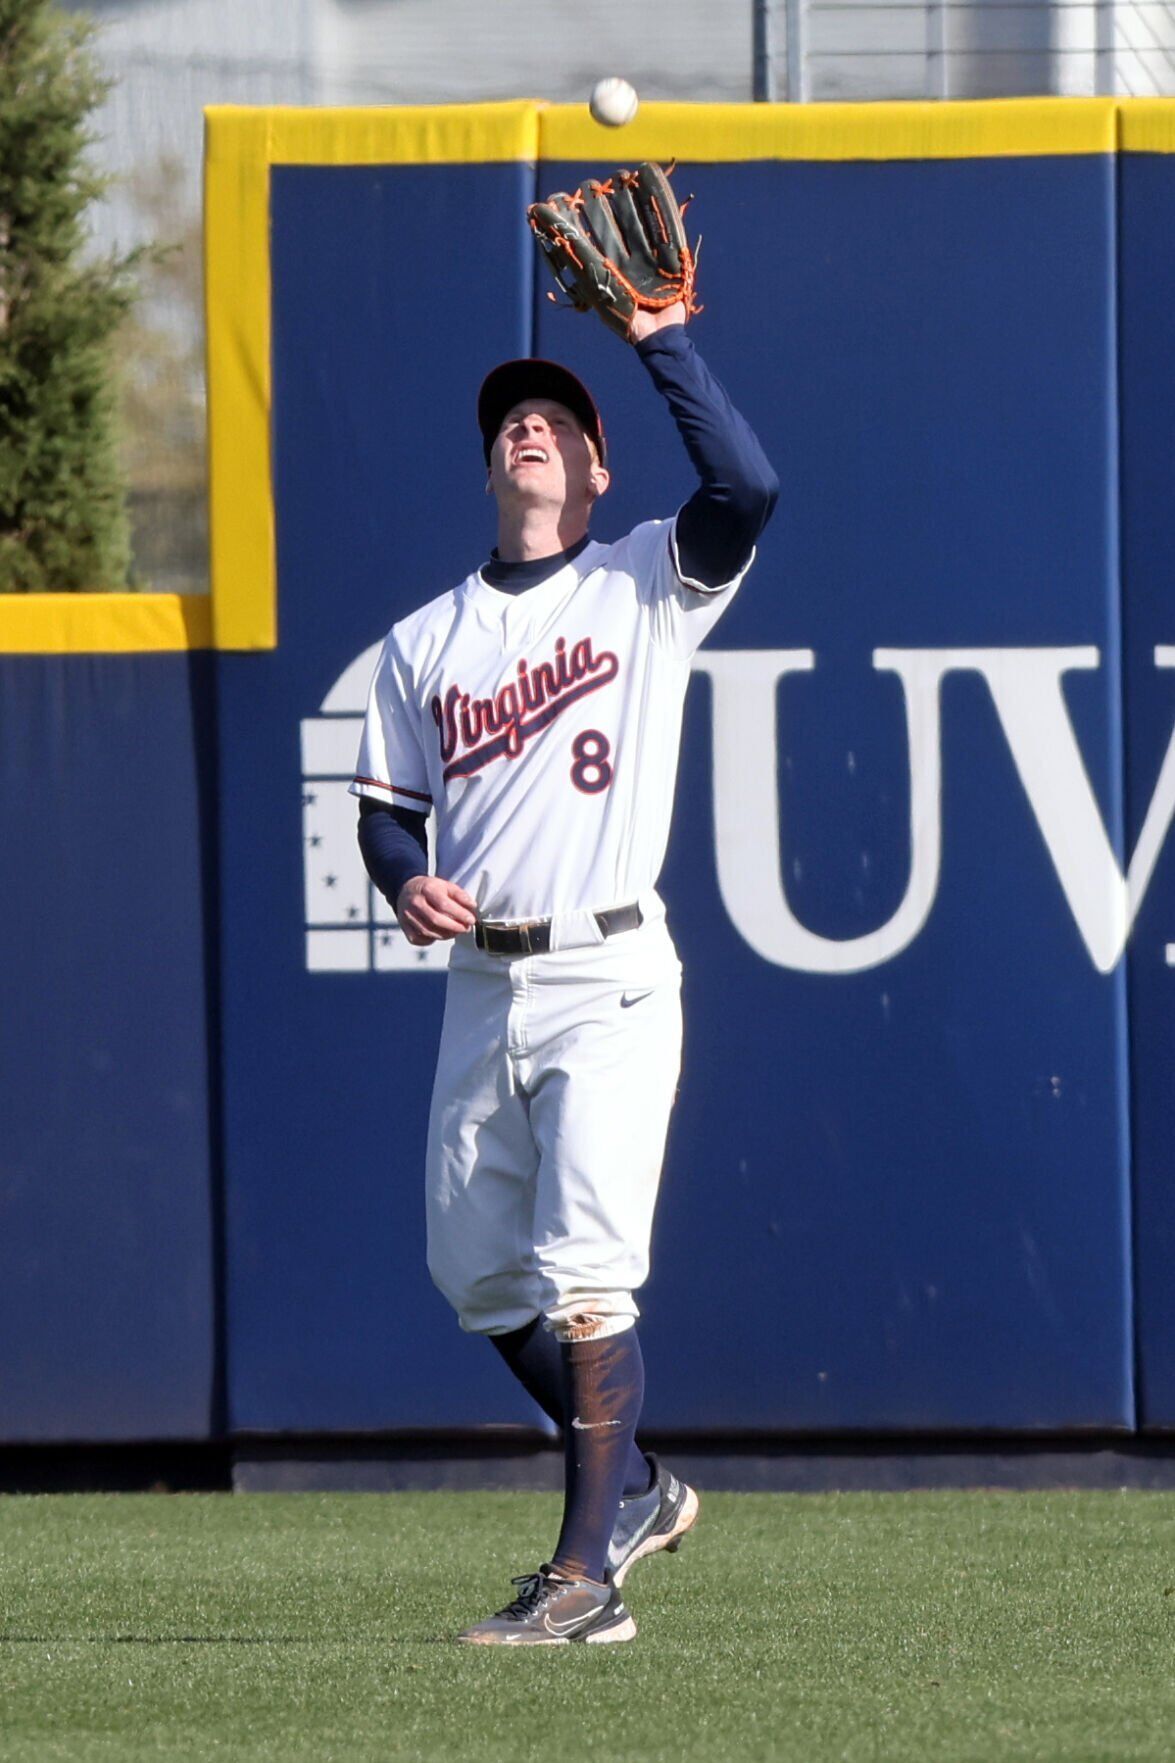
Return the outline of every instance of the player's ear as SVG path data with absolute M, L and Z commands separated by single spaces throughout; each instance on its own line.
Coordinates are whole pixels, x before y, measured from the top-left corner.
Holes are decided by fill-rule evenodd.
M 492 467 L 487 472 L 485 487 L 485 494 L 488 496 L 494 494 L 493 478 Z
M 597 499 L 606 492 L 610 484 L 610 474 L 603 466 L 593 465 L 589 479 L 592 490 L 593 500 Z

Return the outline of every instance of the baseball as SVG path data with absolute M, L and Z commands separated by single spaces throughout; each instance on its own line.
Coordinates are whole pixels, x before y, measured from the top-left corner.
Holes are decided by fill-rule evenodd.
M 613 76 L 600 79 L 592 89 L 589 102 L 590 113 L 597 122 L 606 126 L 617 128 L 628 124 L 635 118 L 639 104 L 638 96 L 633 86 L 625 79 Z

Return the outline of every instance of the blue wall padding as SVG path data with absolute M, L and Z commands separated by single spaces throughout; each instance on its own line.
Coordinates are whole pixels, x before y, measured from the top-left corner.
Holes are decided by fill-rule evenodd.
M 1129 848 L 1135 848 L 1175 726 L 1175 669 L 1155 667 L 1155 647 L 1175 645 L 1175 223 L 1175 159 L 1168 155 L 1126 154 L 1120 159 L 1120 236 L 1122 535 L 1124 602 L 1124 695 L 1129 708 L 1126 753 Z M 1136 921 L 1129 961 L 1140 1415 L 1144 1427 L 1175 1427 L 1175 883 L 1175 841 L 1168 835 Z
M 754 956 L 720 902 L 713 867 L 710 685 L 693 686 L 665 893 L 687 968 L 687 1060 L 645 1300 L 650 1426 L 1054 1428 L 1133 1424 L 1124 974 L 1096 972 L 1034 822 L 986 687 L 970 673 L 947 679 L 943 694 L 943 870 L 931 918 L 908 950 L 872 972 L 828 977 L 795 972 Z M 458 1425 L 534 1418 L 482 1343 L 464 1339 L 425 1274 L 420 1166 L 443 988 L 436 975 L 306 971 L 299 732 L 345 669 L 392 621 L 465 575 L 493 542 L 472 399 L 488 366 L 528 349 L 565 358 L 600 394 L 617 478 L 597 521 L 603 537 L 676 506 L 693 484 L 671 424 L 634 358 L 599 325 L 549 306 L 519 217 L 525 201 L 590 167 L 277 168 L 272 192 L 274 427 L 280 648 L 220 661 L 224 1015 L 231 1419 L 236 1428 L 309 1430 Z M 682 171 L 706 237 L 700 346 L 762 434 L 785 488 L 752 578 L 712 641 L 716 649 L 814 648 L 817 670 L 780 689 L 779 775 L 788 897 L 801 922 L 825 937 L 855 936 L 886 921 L 906 887 L 907 755 L 898 684 L 870 667 L 874 647 L 1097 645 L 1101 668 L 1071 677 L 1066 701 L 1103 814 L 1116 832 L 1122 813 L 1114 393 L 1114 169 L 1107 158 L 937 163 L 695 166 Z M 440 212 L 482 217 L 487 285 L 475 311 L 431 225 Z M 769 210 L 779 247 L 747 278 L 745 218 Z
M 360 169 L 276 168 L 272 186 L 273 344 L 280 647 L 271 655 L 221 660 L 224 919 L 224 1052 L 229 1231 L 230 1413 L 235 1428 L 316 1430 L 432 1426 L 499 1420 L 533 1423 L 536 1414 L 485 1343 L 464 1340 L 424 1271 L 421 1164 L 443 989 L 440 979 L 305 972 L 299 720 L 311 717 L 343 668 L 409 609 L 449 587 L 492 543 L 493 519 L 473 410 L 479 378 L 498 360 L 527 350 L 533 246 L 518 219 L 532 186 L 529 167 L 507 165 Z M 453 248 L 454 215 L 486 228 L 476 304 Z
M 693 483 L 671 423 L 634 356 L 594 321 L 551 307 L 521 215 L 526 202 L 597 167 L 276 167 L 272 175 L 273 429 L 280 642 L 271 654 L 0 656 L 4 1013 L 0 1089 L 0 1442 L 206 1437 L 219 1431 L 343 1432 L 537 1421 L 489 1347 L 462 1335 L 425 1273 L 421 1164 L 444 982 L 435 972 L 311 970 L 313 938 L 353 938 L 340 904 L 357 864 L 343 790 L 355 697 L 321 710 L 343 673 L 399 617 L 456 582 L 494 542 L 473 398 L 490 365 L 527 351 L 564 358 L 600 395 L 616 479 L 595 523 L 602 538 L 677 506 Z M 943 863 L 932 911 L 909 947 L 869 971 L 814 975 L 755 955 L 718 891 L 713 829 L 716 690 L 708 678 L 692 686 L 664 894 L 686 967 L 686 1057 L 644 1303 L 649 1427 L 806 1430 L 1175 1427 L 1175 964 L 1175 854 L 1167 834 L 1123 960 L 1099 972 L 1062 887 L 987 685 L 972 671 L 948 676 L 941 697 Z M 826 940 L 857 937 L 889 920 L 907 886 L 909 765 L 899 682 L 871 666 L 873 650 L 1097 648 L 1099 665 L 1067 677 L 1071 730 L 1119 864 L 1135 849 L 1175 725 L 1175 668 L 1155 667 L 1155 645 L 1175 645 L 1175 158 L 1130 154 L 947 162 L 696 165 L 677 174 L 706 237 L 698 345 L 761 433 L 784 489 L 749 582 L 710 641 L 713 652 L 812 649 L 817 666 L 779 685 L 776 765 L 785 897 L 799 923 Z M 470 224 L 484 292 L 475 307 L 446 229 Z M 766 212 L 778 248 L 746 276 L 747 219 Z
M 200 1439 L 216 1429 L 213 1228 L 215 1182 L 210 1149 L 207 1033 L 205 856 L 214 848 L 209 657 L 134 655 L 0 656 L 0 811 L 7 831 L 0 860 L 0 966 L 4 990 L 0 1109 L 0 1434 L 2 1441 Z
M 645 1303 L 649 1426 L 936 1429 L 1132 1424 L 1123 971 L 1100 976 L 1083 946 L 1027 804 L 986 689 L 972 673 L 948 679 L 942 695 L 943 871 L 931 919 L 904 955 L 870 971 L 837 977 L 796 973 L 760 960 L 737 935 L 718 895 L 713 868 L 710 683 L 694 682 L 664 892 L 686 968 L 687 1057 Z M 1098 644 L 1102 669 L 1073 679 L 1068 696 L 1085 760 L 1110 823 L 1121 814 L 1113 441 L 1113 166 L 1103 158 L 918 164 L 689 166 L 679 173 L 704 233 L 704 302 L 695 340 L 753 422 L 782 478 L 781 503 L 746 586 L 710 642 L 715 649 L 814 648 L 817 670 L 780 687 L 779 783 L 788 896 L 801 923 L 827 937 L 850 938 L 883 923 L 899 903 L 908 872 L 906 737 L 897 683 L 871 669 L 873 648 Z M 675 508 L 693 485 L 671 425 L 636 364 L 599 325 L 541 307 L 536 352 L 563 356 L 596 390 L 610 428 L 616 481 L 600 522 L 608 534 Z M 743 228 L 750 212 L 771 213 L 775 259 L 747 278 Z M 543 175 L 568 188 L 591 168 L 559 165 Z

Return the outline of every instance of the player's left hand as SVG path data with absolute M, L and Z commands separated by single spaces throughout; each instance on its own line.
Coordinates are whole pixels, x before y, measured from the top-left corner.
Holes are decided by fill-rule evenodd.
M 687 312 L 684 302 L 679 301 L 659 312 L 641 310 L 635 311 L 629 324 L 631 340 L 635 343 L 656 332 L 677 325 L 684 325 L 687 321 Z

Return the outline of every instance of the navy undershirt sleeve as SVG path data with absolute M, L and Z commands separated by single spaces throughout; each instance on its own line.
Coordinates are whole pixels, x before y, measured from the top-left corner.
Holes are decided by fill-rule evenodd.
M 701 484 L 680 511 L 677 524 L 678 557 L 683 575 L 713 589 L 730 582 L 749 561 L 756 541 L 770 517 L 779 494 L 779 482 L 754 433 L 699 356 L 683 325 L 658 330 L 634 346 L 659 393 L 666 399 Z
M 386 806 L 365 797 L 360 799 L 359 810 L 358 841 L 368 875 L 394 910 L 401 888 L 411 877 L 428 874 L 427 815 L 394 805 Z

